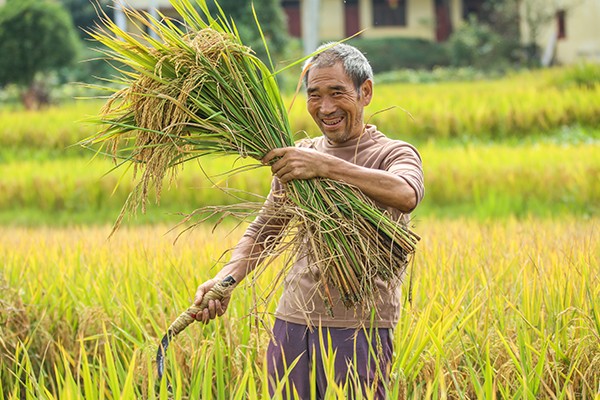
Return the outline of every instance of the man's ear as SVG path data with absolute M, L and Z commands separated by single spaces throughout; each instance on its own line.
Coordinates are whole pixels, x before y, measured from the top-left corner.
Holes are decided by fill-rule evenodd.
M 366 106 L 370 104 L 373 94 L 373 82 L 370 78 L 362 84 L 360 89 L 361 91 L 361 97 L 364 104 L 364 106 Z

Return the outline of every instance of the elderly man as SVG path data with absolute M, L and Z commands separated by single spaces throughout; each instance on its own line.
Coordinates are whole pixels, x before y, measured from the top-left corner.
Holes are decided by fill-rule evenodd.
M 342 181 L 355 186 L 382 208 L 387 210 L 400 222 L 406 222 L 410 213 L 420 202 L 424 193 L 422 163 L 417 150 L 406 142 L 389 139 L 374 126 L 364 123 L 364 109 L 371 102 L 373 95 L 373 73 L 368 61 L 360 51 L 346 44 L 324 45 L 306 64 L 304 79 L 307 97 L 307 109 L 323 135 L 294 147 L 274 149 L 264 157 L 263 162 L 270 165 L 274 176 L 268 202 L 276 202 L 284 184 L 292 180 L 319 177 Z M 383 399 L 393 351 L 392 330 L 398 322 L 401 307 L 400 278 L 391 284 L 382 282 L 377 284 L 378 298 L 374 311 L 363 307 L 348 309 L 344 306 L 338 292 L 331 290 L 333 314 L 329 312 L 321 297 L 316 295 L 319 279 L 306 257 L 299 255 L 285 278 L 283 293 L 276 309 L 272 340 L 267 351 L 268 370 L 271 377 L 270 389 L 273 394 L 274 384 L 287 375 L 288 388 L 293 398 L 309 399 L 314 393 L 318 399 L 326 395 L 328 384 L 323 359 L 329 353 L 335 352 L 334 370 L 337 383 L 349 383 L 348 396 L 353 398 L 357 391 L 372 393 L 375 398 Z M 217 282 L 230 275 L 238 283 L 259 264 L 272 236 L 265 234 L 265 225 L 271 230 L 285 222 L 262 212 L 249 227 L 234 250 L 230 261 L 213 278 L 198 287 L 195 302 L 199 304 L 203 296 Z M 196 316 L 196 320 L 205 322 L 224 313 L 230 298 L 220 301 L 210 301 L 208 308 Z

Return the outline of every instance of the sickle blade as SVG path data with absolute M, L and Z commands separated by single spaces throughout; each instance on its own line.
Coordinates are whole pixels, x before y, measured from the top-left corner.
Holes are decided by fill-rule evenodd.
M 166 352 L 168 348 L 171 336 L 171 331 L 169 331 L 162 338 L 157 352 L 156 359 L 158 378 L 159 384 L 164 374 L 164 363 Z

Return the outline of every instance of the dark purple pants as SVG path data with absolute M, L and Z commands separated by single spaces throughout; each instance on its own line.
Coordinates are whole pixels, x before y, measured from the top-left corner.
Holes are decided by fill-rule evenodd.
M 344 398 L 353 399 L 357 390 L 365 394 L 365 388 L 369 388 L 375 399 L 385 399 L 385 383 L 388 379 L 393 349 L 391 329 L 367 329 L 325 328 L 314 328 L 311 332 L 306 325 L 295 324 L 276 319 L 273 329 L 273 337 L 267 349 L 267 364 L 269 376 L 269 393 L 273 396 L 279 383 L 288 374 L 282 395 L 282 399 L 322 399 L 325 395 L 328 383 L 326 371 L 333 367 L 335 372 L 335 379 L 338 384 L 348 383 Z M 327 355 L 335 353 L 333 365 L 327 360 L 333 359 Z

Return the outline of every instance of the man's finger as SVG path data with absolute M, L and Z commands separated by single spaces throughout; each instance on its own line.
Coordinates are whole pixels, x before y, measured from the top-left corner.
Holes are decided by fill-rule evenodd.
M 215 282 L 214 278 L 198 286 L 194 300 L 194 304 L 199 306 L 201 302 L 204 297 L 210 290 L 214 286 Z
M 224 314 L 226 310 L 226 306 L 221 303 L 219 308 L 217 310 L 217 314 L 219 317 L 223 315 L 225 315 Z
M 208 315 L 209 320 L 214 319 L 216 316 L 216 308 L 215 310 L 216 305 L 214 300 L 210 300 L 207 305 Z M 207 321 L 204 322 L 208 322 L 208 319 Z
M 276 158 L 284 156 L 287 150 L 287 148 L 276 148 L 267 153 L 262 159 L 261 161 L 264 165 L 268 165 Z
M 203 323 L 207 323 L 210 319 L 209 310 L 208 308 L 204 308 L 199 314 L 200 318 L 198 320 Z
M 201 302 L 203 297 L 206 292 L 206 290 L 201 286 L 199 286 L 196 292 L 194 303 L 196 305 L 200 305 Z

